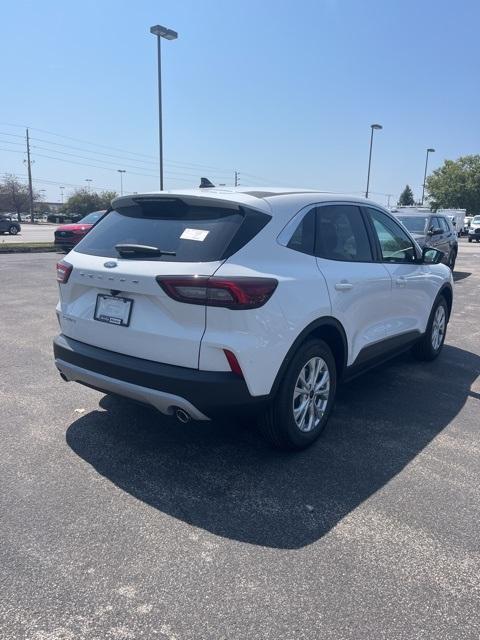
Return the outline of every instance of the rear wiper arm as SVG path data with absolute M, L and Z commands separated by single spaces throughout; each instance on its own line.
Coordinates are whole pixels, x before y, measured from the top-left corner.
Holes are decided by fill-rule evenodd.
M 115 248 L 121 256 L 138 255 L 152 255 L 159 256 L 164 255 L 175 256 L 177 252 L 171 251 L 166 251 L 154 246 L 135 244 L 116 244 Z

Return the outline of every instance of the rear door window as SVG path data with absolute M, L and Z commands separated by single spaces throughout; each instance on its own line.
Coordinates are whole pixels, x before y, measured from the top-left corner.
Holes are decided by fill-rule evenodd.
M 318 207 L 317 212 L 316 237 L 316 253 L 319 257 L 334 260 L 353 262 L 369 262 L 373 260 L 371 248 L 363 218 L 359 207 L 351 205 L 329 205 Z
M 123 244 L 144 245 L 157 248 L 169 255 L 140 255 L 138 259 L 177 262 L 210 262 L 225 259 L 241 248 L 270 220 L 270 216 L 262 212 L 235 205 L 230 207 L 211 205 L 191 205 L 179 199 L 172 198 L 153 201 L 139 201 L 133 205 L 119 208 L 108 213 L 76 247 L 76 252 L 103 257 L 119 257 L 119 253 L 114 246 Z

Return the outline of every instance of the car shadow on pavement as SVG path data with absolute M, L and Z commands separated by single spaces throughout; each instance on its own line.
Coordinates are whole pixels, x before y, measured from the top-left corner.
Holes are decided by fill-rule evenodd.
M 454 282 L 460 281 L 472 275 L 472 273 L 470 272 L 465 272 L 455 271 L 454 270 L 453 275 Z
M 107 395 L 101 399 L 100 409 L 84 415 L 69 426 L 66 437 L 72 450 L 118 487 L 158 510 L 220 536 L 267 547 L 290 549 L 300 548 L 319 539 L 355 508 L 390 481 L 456 417 L 470 394 L 470 387 L 480 373 L 480 356 L 446 345 L 442 356 L 433 363 L 419 364 L 407 354 L 340 388 L 337 406 L 322 438 L 310 449 L 294 454 L 275 451 L 264 442 L 252 426 L 217 422 L 180 424 L 149 409 Z

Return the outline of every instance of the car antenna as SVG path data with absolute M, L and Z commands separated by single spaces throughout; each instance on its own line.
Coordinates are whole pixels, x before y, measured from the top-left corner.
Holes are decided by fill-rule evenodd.
M 200 181 L 199 189 L 200 188 L 211 188 L 216 186 L 207 178 L 203 177 L 202 177 Z

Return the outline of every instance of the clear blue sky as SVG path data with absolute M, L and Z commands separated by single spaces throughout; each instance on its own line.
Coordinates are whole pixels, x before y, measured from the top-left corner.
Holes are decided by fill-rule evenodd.
M 0 141 L 0 171 L 26 175 L 23 159 L 22 151 L 22 129 L 15 125 L 30 125 L 34 148 L 36 188 L 45 188 L 47 199 L 59 200 L 59 185 L 46 183 L 82 184 L 91 177 L 94 187 L 120 188 L 116 168 L 126 168 L 125 191 L 156 190 L 158 179 L 133 173 L 156 174 L 157 136 L 157 102 L 155 40 L 148 28 L 157 22 L 179 31 L 179 40 L 163 43 L 164 128 L 166 187 L 197 185 L 200 175 L 231 184 L 234 168 L 240 171 L 242 184 L 271 184 L 320 188 L 334 191 L 359 192 L 365 189 L 370 123 L 379 122 L 385 128 L 375 136 L 371 191 L 397 195 L 408 181 L 418 195 L 422 181 L 425 149 L 433 145 L 432 169 L 451 157 L 480 152 L 479 0 L 201 0 L 103 0 L 75 2 L 17 0 L 2 5 Z M 58 137 L 37 129 L 77 138 L 80 142 Z

